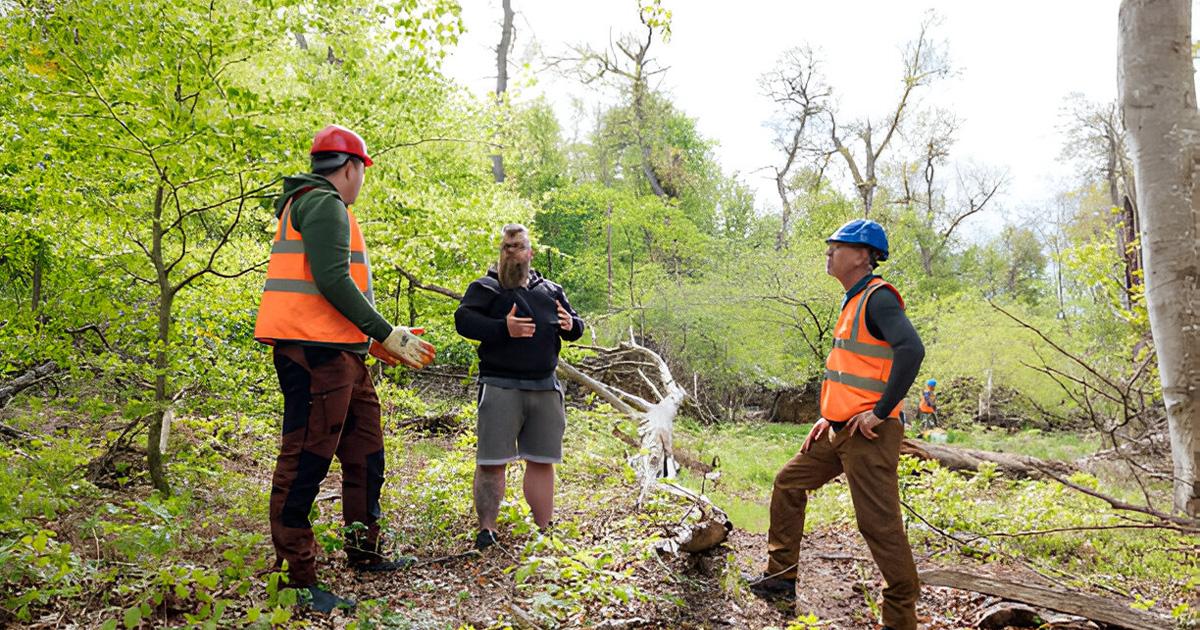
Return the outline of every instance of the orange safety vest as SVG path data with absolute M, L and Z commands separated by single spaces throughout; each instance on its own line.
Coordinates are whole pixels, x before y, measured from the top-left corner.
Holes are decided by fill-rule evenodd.
M 314 281 L 301 233 L 290 225 L 290 211 L 295 195 L 285 206 L 280 218 L 272 246 L 264 289 L 255 327 L 254 339 L 272 346 L 278 341 L 312 341 L 345 344 L 360 344 L 369 342 L 369 337 L 338 311 L 319 291 Z M 366 246 L 354 214 L 346 207 L 350 228 L 350 274 L 356 285 L 370 303 L 374 304 L 372 279 Z
M 832 421 L 845 421 L 862 412 L 873 409 L 881 398 L 892 368 L 893 352 L 888 343 L 872 336 L 867 327 L 864 312 L 869 297 L 883 286 L 897 294 L 902 309 L 905 304 L 894 286 L 878 278 L 873 278 L 862 292 L 844 304 L 834 330 L 834 345 L 827 359 L 825 376 L 820 395 L 821 416 Z M 899 417 L 904 405 L 902 400 L 887 416 Z
M 919 405 L 919 411 L 923 413 L 934 413 L 935 411 L 932 405 L 932 400 L 934 396 L 934 391 L 932 388 L 926 387 L 921 397 Z

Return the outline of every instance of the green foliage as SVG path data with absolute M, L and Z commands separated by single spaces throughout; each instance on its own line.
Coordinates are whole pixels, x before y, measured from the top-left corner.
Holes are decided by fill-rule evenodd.
M 539 536 L 530 541 L 523 550 L 521 563 L 511 566 L 517 591 L 529 599 L 533 612 L 560 623 L 590 606 L 616 606 L 627 605 L 634 601 L 644 601 L 649 598 L 630 579 L 633 573 L 631 568 L 619 570 L 620 560 L 608 546 L 577 547 L 557 534 Z

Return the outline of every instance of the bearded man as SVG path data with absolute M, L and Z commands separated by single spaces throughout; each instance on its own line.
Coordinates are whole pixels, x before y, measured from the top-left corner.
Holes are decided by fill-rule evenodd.
M 520 459 L 525 461 L 523 492 L 537 526 L 544 530 L 550 526 L 553 516 L 554 465 L 562 462 L 562 440 L 566 424 L 562 388 L 555 375 L 562 340 L 575 341 L 583 335 L 584 323 L 570 305 L 562 288 L 531 269 L 533 253 L 527 229 L 519 224 L 506 224 L 502 230 L 498 264 L 468 286 L 454 317 L 459 335 L 480 342 L 477 351 L 480 359 L 477 428 L 478 439 L 473 494 L 480 527 L 474 547 L 481 551 L 498 543 L 496 521 L 505 489 L 506 464 Z

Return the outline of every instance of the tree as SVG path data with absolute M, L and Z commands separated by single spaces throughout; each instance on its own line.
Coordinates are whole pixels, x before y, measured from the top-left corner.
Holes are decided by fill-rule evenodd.
M 1200 297 L 1200 162 L 1195 157 L 1200 150 L 1200 115 L 1197 111 L 1191 36 L 1191 3 L 1187 0 L 1123 0 L 1119 13 L 1118 82 L 1121 106 L 1138 184 L 1136 205 L 1141 221 L 1146 297 L 1166 408 L 1174 469 L 1174 506 L 1191 516 L 1200 515 Z
M 1090 177 L 1099 177 L 1104 184 L 1112 211 L 1110 224 L 1114 229 L 1117 250 L 1121 253 L 1124 262 L 1125 308 L 1130 307 L 1136 286 L 1140 285 L 1142 264 L 1140 249 L 1135 241 L 1140 230 L 1135 206 L 1136 192 L 1126 137 L 1126 131 L 1116 102 L 1100 103 L 1088 102 L 1081 94 L 1074 94 L 1068 99 L 1068 143 L 1064 149 L 1064 154 L 1081 162 Z
M 880 160 L 907 117 L 913 105 L 915 89 L 929 85 L 935 79 L 949 74 L 950 69 L 944 49 L 931 40 L 931 30 L 937 21 L 931 14 L 921 24 L 917 38 L 906 46 L 903 58 L 903 88 L 895 106 L 887 116 L 883 128 L 876 129 L 870 118 L 848 124 L 840 131 L 834 110 L 828 112 L 830 138 L 834 149 L 845 161 L 862 204 L 863 217 L 870 217 L 879 180 L 877 174 Z M 851 137 L 856 138 L 861 145 L 861 149 L 856 149 Z
M 649 82 L 655 76 L 665 72 L 650 55 L 650 49 L 656 39 L 667 41 L 670 36 L 671 12 L 661 6 L 661 0 L 645 0 L 639 3 L 639 20 L 645 28 L 644 38 L 633 34 L 626 34 L 610 45 L 610 50 L 597 51 L 586 45 L 574 48 L 575 57 L 562 60 L 572 63 L 584 83 L 589 84 L 607 77 L 618 77 L 623 83 L 629 99 L 630 126 L 639 153 L 642 173 L 654 194 L 662 199 L 671 196 L 665 188 L 653 159 L 654 146 L 651 137 L 651 129 L 655 124 L 653 92 Z
M 175 5 L 147 3 L 114 9 L 105 2 L 59 2 L 48 12 L 40 5 L 12 8 L 1 55 L 30 61 L 4 64 L 5 74 L 30 96 L 15 113 L 41 130 L 39 146 L 25 148 L 41 158 L 48 173 L 42 195 L 45 205 L 71 217 L 61 238 L 79 238 L 103 267 L 102 274 L 117 277 L 125 286 L 110 296 L 124 316 L 121 354 L 137 365 L 136 415 L 148 427 L 147 462 L 153 484 L 163 495 L 171 493 L 162 459 L 173 406 L 179 401 L 207 348 L 193 329 L 181 333 L 178 318 L 188 306 L 216 293 L 215 284 L 233 281 L 263 266 L 269 215 L 265 198 L 281 170 L 293 168 L 290 156 L 304 156 L 312 133 L 328 122 L 368 113 L 386 129 L 398 128 L 402 105 L 380 106 L 383 96 L 405 91 L 408 103 L 425 103 L 431 67 L 424 56 L 367 44 L 388 34 L 377 30 L 381 21 L 393 26 L 392 38 L 419 41 L 421 50 L 457 33 L 455 27 L 427 28 L 450 11 L 445 6 L 381 5 L 365 0 L 350 12 L 315 3 L 281 9 L 241 0 Z M 244 302 L 243 312 L 252 311 L 253 289 L 231 292 L 226 301 Z M 290 81 L 264 81 L 268 69 L 294 78 Z M 371 53 L 395 65 L 388 66 L 362 57 Z M 326 45 L 309 50 L 308 36 Z M 409 90 L 389 90 L 404 80 Z
M 496 89 L 494 95 L 496 106 L 501 109 L 497 116 L 503 116 L 508 80 L 508 57 L 513 47 L 513 25 L 514 13 L 511 6 L 511 0 L 502 0 L 503 16 L 500 41 L 496 49 L 497 76 Z M 498 183 L 505 181 L 505 172 L 503 162 L 503 155 L 498 151 L 492 155 L 494 180 Z
M 812 137 L 813 127 L 827 111 L 831 91 L 819 75 L 818 62 L 811 48 L 801 47 L 785 52 L 776 69 L 762 76 L 759 81 L 764 93 L 777 105 L 777 120 L 771 124 L 776 134 L 773 143 L 782 152 L 783 164 L 770 166 L 781 205 L 780 224 L 775 243 L 776 250 L 785 248 L 790 234 L 793 211 L 793 191 L 797 184 L 797 179 L 804 180 L 804 188 L 811 190 L 819 189 L 830 154 L 815 143 Z M 803 171 L 799 168 L 806 155 L 813 161 L 815 168 Z

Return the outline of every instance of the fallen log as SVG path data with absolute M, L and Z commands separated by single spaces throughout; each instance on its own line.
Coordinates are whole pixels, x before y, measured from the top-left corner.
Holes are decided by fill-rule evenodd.
M 1052 610 L 1131 630 L 1160 630 L 1171 626 L 1171 620 L 1153 614 L 1132 609 L 1123 603 L 1081 592 L 1062 588 L 1053 588 L 1019 583 L 992 577 L 951 570 L 930 570 L 919 573 L 923 585 L 947 587 L 995 596 L 1041 608 Z
M 907 438 L 902 442 L 900 451 L 902 455 L 907 454 L 922 460 L 935 460 L 948 469 L 958 471 L 978 471 L 981 464 L 988 463 L 995 464 L 998 471 L 1010 477 L 1023 478 L 1038 478 L 1044 476 L 1041 470 L 1046 469 L 1068 474 L 1076 470 L 1073 465 L 1063 462 L 1039 459 L 1018 454 L 984 451 L 954 447 L 943 444 L 935 444 L 912 438 Z
M 14 379 L 0 386 L 0 407 L 5 406 L 18 393 L 46 379 L 59 369 L 53 361 L 47 361 L 39 365 L 29 369 Z

